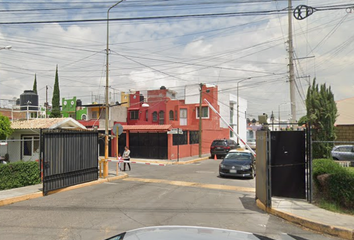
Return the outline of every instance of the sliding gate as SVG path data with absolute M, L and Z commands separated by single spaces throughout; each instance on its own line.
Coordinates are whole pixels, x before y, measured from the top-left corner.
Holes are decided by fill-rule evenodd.
M 43 167 L 43 192 L 45 196 L 50 191 L 86 182 L 93 181 L 98 179 L 98 133 L 91 131 L 79 131 L 57 130 L 43 130 L 41 133 L 41 164 Z

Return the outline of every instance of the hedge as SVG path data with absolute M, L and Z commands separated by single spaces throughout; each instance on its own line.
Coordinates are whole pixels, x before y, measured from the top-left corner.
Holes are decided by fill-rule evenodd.
M 317 189 L 320 195 L 324 198 L 329 201 L 334 202 L 343 207 L 351 209 L 354 209 L 354 172 L 349 170 L 350 169 L 341 166 L 330 159 L 318 159 L 313 161 L 313 178 Z M 323 174 L 329 174 L 329 175 L 325 182 L 325 187 L 323 188 L 318 181 L 317 177 Z
M 27 162 L 17 162 L 5 164 L 0 164 L 0 190 L 22 187 L 24 186 L 37 184 L 41 182 L 40 175 L 39 164 L 36 162 L 31 161 Z

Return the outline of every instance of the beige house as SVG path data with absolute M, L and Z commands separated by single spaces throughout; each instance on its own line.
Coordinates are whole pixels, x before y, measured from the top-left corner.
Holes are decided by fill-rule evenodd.
M 37 119 L 32 119 L 20 121 L 16 121 L 11 124 L 11 126 L 14 131 L 12 135 L 7 139 L 7 148 L 6 150 L 9 155 L 10 162 L 15 162 L 20 160 L 27 161 L 33 161 L 39 159 L 39 149 L 40 141 L 39 143 L 40 133 L 40 129 L 70 129 L 74 130 L 81 129 L 85 129 L 87 128 L 75 120 L 71 118 L 35 118 Z
M 340 100 L 336 102 L 337 105 L 338 115 L 337 119 L 335 123 L 336 129 L 337 138 L 336 141 L 354 141 L 354 97 L 346 99 Z

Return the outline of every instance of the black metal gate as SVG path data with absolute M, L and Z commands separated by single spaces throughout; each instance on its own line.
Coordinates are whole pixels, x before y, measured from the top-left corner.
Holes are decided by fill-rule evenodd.
M 168 142 L 167 133 L 129 133 L 129 146 L 131 151 L 130 156 L 133 158 L 162 159 L 168 159 Z M 122 133 L 119 137 L 119 153 L 123 154 L 124 148 L 127 144 L 126 139 L 126 133 Z
M 306 166 L 305 149 L 305 131 L 271 131 L 270 136 L 271 142 L 270 146 L 271 182 L 271 190 L 272 196 L 295 198 L 299 198 L 306 199 L 306 181 L 305 170 Z
M 43 130 L 41 133 L 41 161 L 43 168 L 43 192 L 45 196 L 50 191 L 78 184 L 86 182 L 93 181 L 98 179 L 98 132 L 88 131 L 49 130 Z

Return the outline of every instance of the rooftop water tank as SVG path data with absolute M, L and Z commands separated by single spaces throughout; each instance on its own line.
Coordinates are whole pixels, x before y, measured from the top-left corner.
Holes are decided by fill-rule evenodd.
M 28 106 L 28 110 L 38 110 L 38 95 L 32 90 L 25 90 L 23 94 L 20 95 L 20 109 L 23 110 L 27 110 L 27 106 Z

